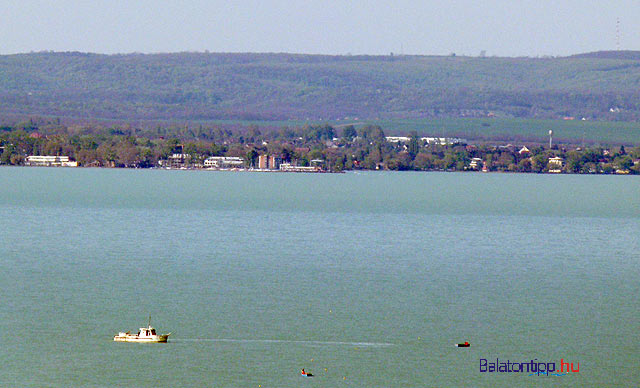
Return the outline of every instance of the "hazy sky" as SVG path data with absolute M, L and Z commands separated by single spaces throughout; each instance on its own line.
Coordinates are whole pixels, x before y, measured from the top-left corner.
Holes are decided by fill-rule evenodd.
M 630 50 L 640 50 L 640 0 L 554 0 L 413 1 L 401 0 L 372 1 L 342 0 L 301 0 L 297 1 L 275 0 L 186 0 L 178 1 L 148 0 L 86 0 L 82 1 L 64 0 L 37 1 L 27 0 L 1 0 L 0 5 L 0 54 L 47 50 L 106 53 L 199 51 L 224 52 L 280 52 L 336 54 L 383 54 L 396 53 L 445 55 L 451 53 L 477 55 L 484 49 L 487 55 L 518 56 L 567 55 L 591 51 L 616 49 L 616 19 L 620 20 L 620 48 Z

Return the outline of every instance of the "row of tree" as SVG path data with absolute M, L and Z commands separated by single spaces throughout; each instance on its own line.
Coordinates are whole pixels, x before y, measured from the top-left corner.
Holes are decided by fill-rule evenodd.
M 319 158 L 328 170 L 337 171 L 356 169 L 423 170 L 440 170 L 459 171 L 484 168 L 489 171 L 540 172 L 559 169 L 568 173 L 607 173 L 620 172 L 639 173 L 640 146 L 627 151 L 623 146 L 610 149 L 601 147 L 581 148 L 565 146 L 550 148 L 542 145 L 528 144 L 528 151 L 521 152 L 521 147 L 480 144 L 471 145 L 467 144 L 444 145 L 428 144 L 420 138 L 416 132 L 411 133 L 408 141 L 395 143 L 387 141 L 383 129 L 377 126 L 352 127 L 348 126 L 338 129 L 328 125 L 285 128 L 263 133 L 256 127 L 234 129 L 206 128 L 192 129 L 183 137 L 148 136 L 145 132 L 130 128 L 66 127 L 58 124 L 46 128 L 30 122 L 0 128 L 0 164 L 23 165 L 29 155 L 66 155 L 77 161 L 80 166 L 149 168 L 158 166 L 160 160 L 166 159 L 176 152 L 185 155 L 184 162 L 187 167 L 199 167 L 209 156 L 229 156 L 244 157 L 247 167 L 255 166 L 259 154 L 278 155 L 282 160 L 304 166 Z M 551 157 L 562 157 L 562 166 L 548 164 Z

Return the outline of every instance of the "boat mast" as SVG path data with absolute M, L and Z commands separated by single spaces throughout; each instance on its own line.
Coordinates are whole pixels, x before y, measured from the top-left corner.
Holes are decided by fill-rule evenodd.
M 151 316 L 149 313 L 149 316 L 148 327 L 150 327 Z

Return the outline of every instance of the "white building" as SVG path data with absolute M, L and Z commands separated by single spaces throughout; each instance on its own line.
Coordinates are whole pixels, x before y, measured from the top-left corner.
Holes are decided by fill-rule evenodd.
M 394 143 L 406 143 L 410 141 L 410 137 L 391 136 L 388 136 L 384 138 L 389 142 Z
M 158 164 L 163 167 L 174 168 L 185 168 L 187 160 L 192 156 L 190 154 L 174 153 L 165 160 L 158 160 Z
M 204 168 L 243 168 L 245 162 L 243 158 L 239 157 L 233 157 L 216 156 L 207 158 L 204 162 Z
M 25 164 L 28 166 L 40 166 L 63 167 L 77 167 L 78 165 L 77 161 L 71 161 L 68 156 L 53 156 L 35 155 L 31 155 L 33 156 L 28 156 Z
M 434 137 L 423 137 L 420 139 L 430 145 L 448 145 L 461 144 L 465 144 L 468 142 L 464 139 L 458 138 L 435 137 Z
M 553 157 L 549 158 L 549 165 L 553 165 L 555 166 L 562 167 L 564 163 L 564 162 L 563 158 L 559 157 Z
M 289 163 L 284 163 L 280 164 L 280 171 L 289 172 L 319 172 L 323 170 L 318 166 L 295 166 Z
M 465 144 L 468 142 L 464 139 L 459 138 L 437 137 L 421 137 L 420 140 L 428 144 L 449 145 L 461 144 Z M 388 136 L 384 138 L 389 142 L 394 143 L 408 143 L 411 139 L 410 137 L 394 136 Z
M 478 158 L 476 157 L 471 159 L 469 167 L 472 169 L 478 169 L 482 168 L 483 164 L 483 162 L 481 158 Z
M 561 173 L 564 162 L 563 158 L 559 157 L 551 157 L 553 158 L 549 158 L 548 167 L 549 165 L 549 172 L 552 173 Z

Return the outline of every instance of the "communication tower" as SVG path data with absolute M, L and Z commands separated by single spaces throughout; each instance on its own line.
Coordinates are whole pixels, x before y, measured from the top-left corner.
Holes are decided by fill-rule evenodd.
M 616 50 L 619 51 L 620 51 L 620 21 L 619 16 L 616 21 Z

